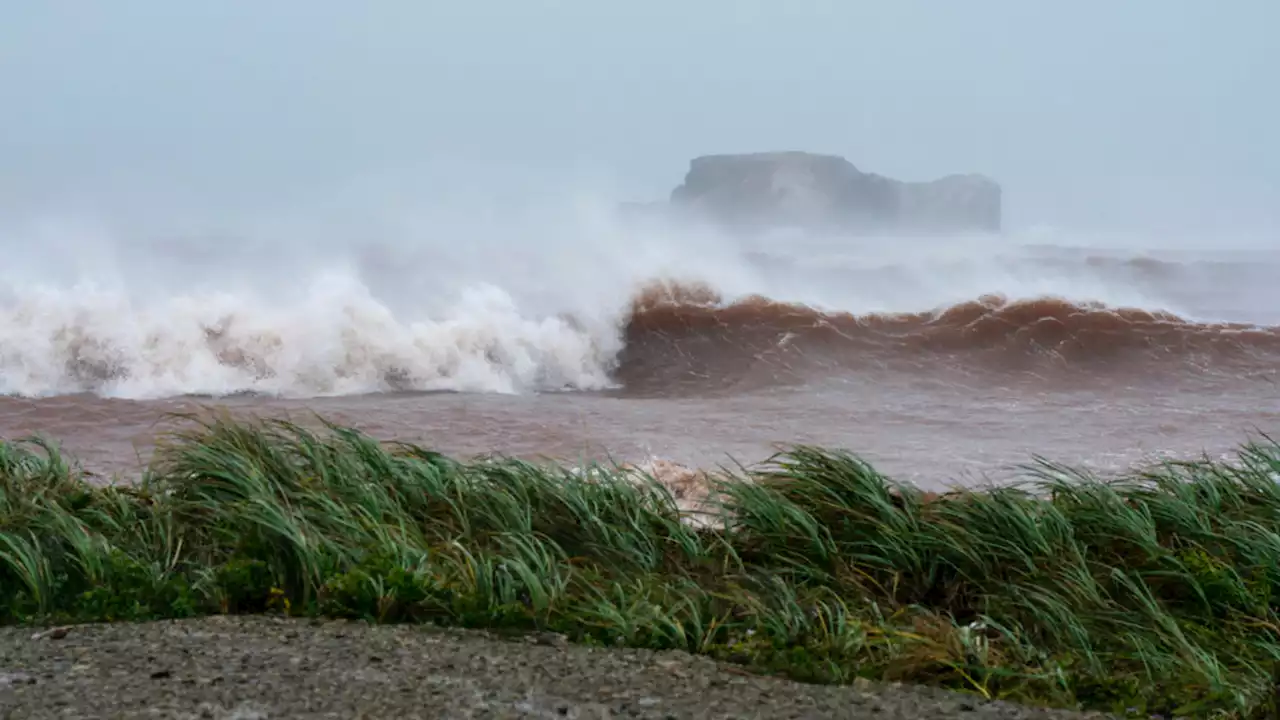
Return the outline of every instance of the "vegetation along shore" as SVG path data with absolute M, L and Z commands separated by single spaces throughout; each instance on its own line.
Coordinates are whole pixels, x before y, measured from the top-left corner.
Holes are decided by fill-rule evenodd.
M 759 466 L 710 477 L 711 495 L 697 523 L 668 488 L 633 467 L 594 467 L 587 471 L 500 457 L 461 461 L 416 446 L 381 442 L 354 430 L 327 424 L 315 430 L 276 420 L 240 421 L 213 415 L 167 434 L 141 478 L 111 485 L 85 474 L 50 442 L 33 439 L 0 442 L 0 616 L 6 624 L 47 625 L 240 614 L 341 618 L 550 634 L 584 645 L 683 651 L 737 664 L 747 671 L 818 683 L 889 681 L 956 690 L 976 698 L 1134 715 L 1267 717 L 1276 712 L 1280 635 L 1280 446 L 1266 439 L 1243 445 L 1230 461 L 1167 462 L 1106 481 L 1042 460 L 1026 467 L 1026 484 L 932 494 L 896 484 L 853 454 L 814 447 L 792 447 Z

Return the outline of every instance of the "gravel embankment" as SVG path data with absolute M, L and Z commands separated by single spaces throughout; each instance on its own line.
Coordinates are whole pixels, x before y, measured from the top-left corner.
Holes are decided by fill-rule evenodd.
M 261 617 L 216 617 L 189 621 L 78 626 L 65 633 L 0 627 L 0 718 L 664 718 L 863 718 L 915 720 L 925 718 L 1082 720 L 1087 714 L 1033 709 L 929 689 L 865 684 L 843 687 L 813 686 L 747 674 L 737 668 L 683 653 L 596 649 L 567 645 L 554 636 L 505 641 L 484 633 L 342 622 L 319 623 Z

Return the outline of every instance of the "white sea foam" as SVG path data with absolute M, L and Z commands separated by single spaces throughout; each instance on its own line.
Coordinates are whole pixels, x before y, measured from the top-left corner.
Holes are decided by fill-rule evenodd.
M 363 232 L 317 219 L 248 224 L 239 232 L 214 235 L 185 228 L 141 231 L 90 223 L 29 223 L 0 229 L 0 239 L 11 262 L 0 268 L 0 393 L 39 396 L 84 392 L 130 398 L 249 392 L 298 397 L 400 390 L 443 390 L 506 393 L 607 388 L 631 290 L 648 274 L 674 275 L 705 258 L 704 270 L 719 265 L 711 236 L 698 249 L 688 236 L 679 243 L 651 242 L 641 247 L 589 212 L 576 212 L 572 223 L 546 213 L 503 218 L 475 211 L 465 221 L 442 211 L 433 217 L 373 216 Z

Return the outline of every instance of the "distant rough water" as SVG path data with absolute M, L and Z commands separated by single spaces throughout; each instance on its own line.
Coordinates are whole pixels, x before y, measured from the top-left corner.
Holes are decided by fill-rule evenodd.
M 802 152 L 770 152 L 762 153 L 704 156 L 693 159 L 684 182 L 671 193 L 671 209 L 698 215 L 738 231 L 787 227 L 824 231 L 935 233 L 960 232 L 997 232 L 1001 230 L 1002 192 L 997 182 L 979 175 L 951 175 L 929 182 L 905 182 L 861 171 L 843 157 Z

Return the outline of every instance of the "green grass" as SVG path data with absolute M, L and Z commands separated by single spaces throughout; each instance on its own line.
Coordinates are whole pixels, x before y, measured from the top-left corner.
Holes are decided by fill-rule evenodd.
M 214 417 L 165 438 L 141 482 L 106 487 L 94 484 L 50 444 L 33 440 L 0 443 L 0 621 L 9 623 L 120 620 L 266 612 L 563 632 L 578 642 L 687 650 L 808 681 L 845 682 L 861 677 L 945 686 L 989 697 L 1140 714 L 1265 717 L 1275 712 L 1280 645 L 1280 446 L 1267 442 L 1244 445 L 1232 462 L 1165 463 L 1123 480 L 1101 480 L 1041 461 L 1027 469 L 1027 484 L 934 496 L 895 484 L 853 454 L 798 446 L 755 469 L 723 477 L 718 487 L 721 523 L 708 530 L 683 521 L 672 497 L 654 481 L 604 466 L 585 474 L 501 457 L 464 463 L 418 447 L 384 444 L 350 429 L 326 425 L 319 432 L 278 421 L 242 423 Z

